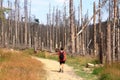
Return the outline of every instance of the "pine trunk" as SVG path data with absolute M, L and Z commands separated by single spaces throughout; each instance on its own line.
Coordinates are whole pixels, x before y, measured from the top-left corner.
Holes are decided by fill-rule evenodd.
M 116 26 L 117 14 L 117 0 L 114 0 L 114 17 L 113 30 L 113 49 L 112 56 L 112 60 L 114 63 L 116 59 L 115 55 L 117 54 L 115 54 L 116 44 L 116 36 L 115 38 L 116 34 L 115 35 L 116 31 L 115 28 L 116 30 Z
M 69 49 L 71 54 L 74 54 L 75 52 L 75 45 L 74 34 L 75 34 L 74 31 L 75 33 L 74 28 L 74 22 L 73 18 L 74 20 L 73 11 L 73 0 L 69 0 L 69 8 L 70 20 L 70 49 Z
M 106 63 L 110 65 L 111 63 L 111 30 L 110 21 L 107 26 L 107 45 L 106 58 Z
M 27 43 L 28 37 L 27 39 L 28 28 L 27 30 L 28 23 L 27 25 L 28 21 L 28 11 L 27 4 L 27 0 L 24 0 L 24 9 L 25 21 L 25 35 L 24 33 L 25 37 L 24 35 L 25 39 L 24 37 L 25 42 L 24 40 L 25 46 L 26 47 L 27 47 Z
M 94 13 L 93 11 L 94 15 L 93 21 L 94 25 L 94 56 L 98 55 L 97 54 L 97 52 L 96 47 L 97 49 L 96 42 L 96 13 L 95 15 L 96 9 L 96 3 L 94 1 Z

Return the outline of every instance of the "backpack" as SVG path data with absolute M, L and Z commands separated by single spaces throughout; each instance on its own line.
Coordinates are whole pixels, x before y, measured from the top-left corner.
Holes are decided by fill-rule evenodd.
M 62 60 L 64 59 L 64 52 L 62 52 L 60 51 L 59 59 Z

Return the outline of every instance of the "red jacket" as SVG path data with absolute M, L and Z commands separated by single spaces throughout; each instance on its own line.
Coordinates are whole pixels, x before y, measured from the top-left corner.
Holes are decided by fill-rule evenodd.
M 60 60 L 60 57 L 59 60 L 60 61 L 66 61 L 66 52 L 61 50 L 58 52 L 58 56 L 60 56 L 60 52 L 63 52 L 64 58 L 63 60 Z

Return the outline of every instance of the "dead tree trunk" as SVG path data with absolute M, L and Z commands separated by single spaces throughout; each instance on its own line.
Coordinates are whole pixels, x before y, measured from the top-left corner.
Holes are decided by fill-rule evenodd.
M 108 22 L 107 29 L 107 45 L 106 58 L 106 63 L 110 65 L 111 63 L 111 27 L 110 22 Z
M 93 20 L 94 26 L 94 56 L 98 55 L 97 54 L 97 52 L 96 47 L 97 49 L 96 42 L 96 13 L 95 15 L 96 9 L 96 3 L 94 1 L 94 12 L 93 10 L 94 16 Z
M 1 27 L 1 42 L 3 48 L 4 46 L 5 41 L 4 30 L 4 20 L 3 22 L 4 17 L 3 8 L 3 0 L 1 0 L 0 3 L 0 11 L 1 9 L 0 15 Z
M 58 35 L 58 46 L 60 49 L 61 45 L 61 41 L 60 34 L 61 23 L 60 25 L 61 21 L 61 12 L 62 11 L 58 10 L 58 32 L 57 30 L 58 34 L 57 37 Z
M 114 17 L 113 30 L 113 49 L 112 56 L 112 60 L 114 63 L 116 58 L 115 55 L 116 55 L 115 52 L 116 46 L 115 41 L 116 43 L 116 36 L 115 38 L 116 34 L 115 35 L 116 31 L 115 28 L 116 30 L 116 26 L 117 14 L 117 0 L 114 0 Z
M 27 29 L 28 23 L 27 25 L 28 21 L 28 11 L 27 4 L 27 0 L 24 0 L 24 9 L 25 21 L 25 31 L 24 36 L 25 38 L 24 39 L 25 47 L 27 47 L 27 40 L 28 42 L 27 34 L 28 30 Z
M 19 36 L 18 35 L 18 0 L 15 0 L 15 45 L 17 48 L 18 44 L 18 40 Z
M 55 8 L 53 8 L 52 19 L 52 24 L 51 37 L 51 41 L 52 39 L 51 46 L 53 50 L 55 42 L 54 36 L 55 36 L 54 32 L 55 22 Z
M 74 32 L 74 24 L 73 20 L 74 22 L 73 17 L 74 19 L 73 12 L 73 0 L 69 0 L 69 8 L 70 20 L 70 49 L 69 49 L 71 54 L 74 54 L 75 52 L 75 43 L 74 36 L 75 38 L 74 34 L 75 30 Z
M 119 2 L 117 5 L 117 18 L 118 16 L 117 23 L 117 36 L 118 34 L 117 39 L 117 61 L 120 61 L 120 21 L 119 23 L 120 19 L 119 21 L 120 14 L 118 13 L 120 13 Z
M 55 31 L 56 33 L 55 40 L 56 44 L 55 42 L 55 48 L 58 48 L 58 9 L 56 9 L 56 20 Z
M 76 45 L 77 43 L 76 48 L 76 52 L 79 53 L 80 49 L 80 36 L 78 36 L 76 40 Z M 78 6 L 78 21 L 77 28 L 76 32 L 78 32 L 80 28 L 80 6 Z M 76 34 L 77 36 L 77 33 Z
M 10 21 L 10 11 L 8 14 L 8 44 L 10 47 L 11 37 L 11 31 L 10 33 L 11 28 Z M 10 1 L 8 0 L 8 8 L 10 8 Z
M 51 5 L 49 8 L 49 48 L 51 52 L 52 50 L 52 36 L 51 38 L 52 34 L 51 36 L 52 31 L 51 33 L 52 29 L 51 20 Z
M 47 14 L 47 26 L 46 37 L 47 35 L 46 40 L 46 46 L 48 49 L 49 45 L 49 14 Z
M 31 27 L 30 29 L 31 25 L 31 0 L 30 0 L 29 11 L 29 48 L 33 47 L 32 46 L 31 41 L 31 33 L 32 35 L 31 31 Z
M 101 10 L 99 10 L 99 37 L 100 35 L 99 40 L 99 44 L 98 42 L 99 48 L 99 58 L 101 65 L 103 62 L 103 50 L 102 47 L 103 49 L 102 43 L 103 45 L 103 42 L 102 39 L 103 41 L 102 37 L 103 33 L 101 27 Z M 101 0 L 99 0 L 99 9 L 101 6 L 100 7 L 101 4 Z
M 64 48 L 66 49 L 67 42 L 66 33 L 67 22 L 66 21 L 66 6 L 65 4 L 64 8 L 63 21 L 64 33 Z

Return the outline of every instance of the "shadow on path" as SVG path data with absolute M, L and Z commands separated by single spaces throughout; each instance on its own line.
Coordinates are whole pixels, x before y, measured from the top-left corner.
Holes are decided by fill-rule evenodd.
M 53 72 L 58 72 L 59 74 L 59 70 L 50 70 Z

